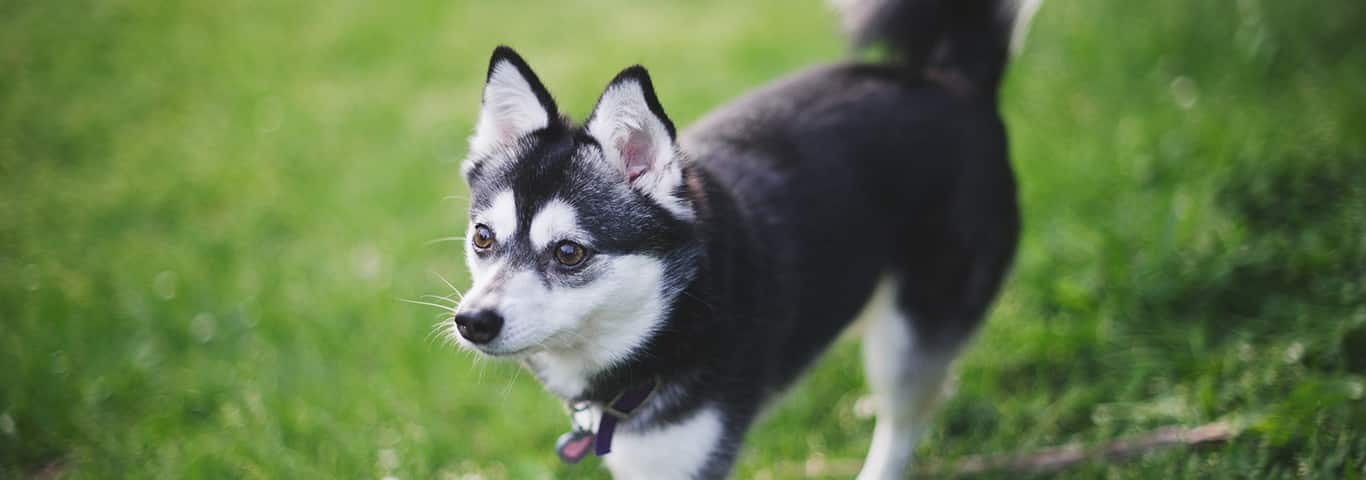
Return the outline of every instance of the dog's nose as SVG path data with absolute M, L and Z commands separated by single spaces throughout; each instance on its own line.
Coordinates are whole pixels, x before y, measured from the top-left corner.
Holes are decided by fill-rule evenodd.
M 503 318 L 491 309 L 472 312 L 461 312 L 453 318 L 462 337 L 476 344 L 485 344 L 497 336 L 503 325 Z

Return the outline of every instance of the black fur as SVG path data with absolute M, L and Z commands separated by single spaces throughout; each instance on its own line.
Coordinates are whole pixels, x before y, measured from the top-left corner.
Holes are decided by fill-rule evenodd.
M 1007 159 L 1006 132 L 997 111 L 995 90 L 1004 67 L 1009 25 L 996 17 L 997 1 L 960 2 L 900 1 L 860 32 L 861 40 L 885 40 L 898 54 L 890 64 L 847 63 L 815 68 L 786 78 L 725 105 L 682 133 L 677 142 L 686 159 L 683 194 L 697 211 L 694 221 L 682 220 L 634 189 L 623 197 L 624 183 L 603 182 L 617 173 L 587 159 L 599 145 L 580 128 L 561 120 L 523 139 L 512 155 L 533 160 L 471 170 L 469 179 L 476 208 L 492 201 L 479 195 L 512 187 L 523 223 L 551 197 L 570 198 L 603 253 L 647 252 L 667 261 L 674 289 L 672 307 L 663 328 L 630 360 L 593 377 L 582 399 L 606 403 L 627 387 L 660 377 L 665 391 L 645 413 L 629 419 L 621 428 L 645 430 L 683 420 L 704 406 L 722 409 L 726 433 L 700 477 L 722 477 L 729 472 L 743 437 L 763 405 L 787 386 L 839 335 L 863 305 L 883 274 L 899 277 L 898 305 L 910 313 L 922 348 L 956 352 L 982 320 L 1013 257 L 1019 228 L 1014 181 Z M 643 67 L 625 69 L 613 82 L 638 81 L 644 88 L 651 111 L 675 134 Z M 509 59 L 529 79 L 554 118 L 554 102 L 512 49 L 500 46 L 491 60 Z M 514 256 L 551 267 L 541 253 L 527 251 Z M 958 71 L 959 80 L 944 80 L 933 69 Z
M 851 40 L 856 48 L 884 42 L 901 66 L 912 71 L 946 72 L 964 77 L 983 95 L 994 95 L 1006 64 L 1017 6 L 1014 2 L 998 0 L 894 0 L 890 1 L 868 1 L 858 5 L 852 13 Z

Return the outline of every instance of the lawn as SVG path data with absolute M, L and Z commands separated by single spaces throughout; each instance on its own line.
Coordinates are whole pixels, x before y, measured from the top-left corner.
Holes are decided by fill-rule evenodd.
M 632 62 L 649 66 L 665 107 L 682 127 L 728 98 L 799 67 L 844 55 L 833 17 L 821 1 L 568 2 L 225 2 L 0 0 L 0 477 L 130 478 L 470 478 L 606 477 L 595 459 L 576 467 L 559 466 L 550 446 L 568 424 L 557 403 L 515 366 L 476 359 L 435 339 L 436 311 L 402 301 L 467 283 L 459 243 L 439 240 L 463 234 L 463 194 L 457 166 L 473 123 L 489 51 L 500 42 L 514 45 L 533 64 L 566 110 L 581 119 L 611 75 Z M 1230 442 L 1072 468 L 1064 476 L 1120 478 L 1257 477 L 1360 478 L 1366 465 L 1366 48 L 1366 4 L 1358 0 L 1286 1 L 1090 0 L 1044 4 L 1002 92 L 1027 225 L 1016 267 L 988 326 L 960 364 L 955 391 L 917 455 L 927 465 L 979 454 L 1024 452 L 1071 443 L 1093 445 L 1165 427 L 1228 421 L 1241 433 Z M 857 407 L 865 393 L 856 342 L 844 339 L 750 436 L 736 476 L 782 478 L 861 457 L 873 426 Z

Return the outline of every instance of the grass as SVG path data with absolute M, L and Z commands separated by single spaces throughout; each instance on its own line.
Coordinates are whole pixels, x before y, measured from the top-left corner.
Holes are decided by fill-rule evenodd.
M 597 466 L 560 467 L 549 449 L 567 423 L 556 402 L 513 366 L 476 360 L 432 340 L 433 311 L 398 301 L 444 290 L 436 273 L 465 285 L 458 245 L 428 240 L 460 234 L 463 201 L 457 169 L 473 119 L 488 52 L 499 42 L 519 47 L 568 110 L 581 118 L 612 73 L 634 62 L 650 66 L 667 110 L 683 126 L 724 100 L 798 67 L 841 56 L 842 43 L 820 1 L 680 2 L 658 5 L 602 0 L 577 5 L 510 2 L 405 2 L 401 8 L 366 2 L 0 2 L 0 477 L 452 478 L 472 473 L 488 478 L 605 477 Z M 1077 477 L 1362 477 L 1366 452 L 1366 47 L 1359 40 L 1366 7 L 1354 0 L 1201 2 L 1096 0 L 1045 4 L 1002 94 L 1025 208 L 1026 230 L 1018 264 L 989 325 L 961 364 L 956 391 L 917 454 L 925 461 L 1109 440 L 1164 426 L 1231 420 L 1246 428 L 1233 442 L 1209 448 L 1158 452 L 1127 463 L 1089 465 L 1064 472 Z M 853 407 L 864 393 L 855 342 L 843 341 L 750 437 L 737 477 L 784 476 L 783 464 L 861 457 L 872 427 Z

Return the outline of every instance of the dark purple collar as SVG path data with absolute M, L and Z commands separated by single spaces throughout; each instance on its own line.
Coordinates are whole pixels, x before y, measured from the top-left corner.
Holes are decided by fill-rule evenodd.
M 572 429 L 560 437 L 556 446 L 556 450 L 562 461 L 573 465 L 587 456 L 589 446 L 593 446 L 594 453 L 600 457 L 610 453 L 612 441 L 617 423 L 626 419 L 637 409 L 646 402 L 657 388 L 659 381 L 656 379 L 651 382 L 634 386 L 622 391 L 611 401 L 601 407 L 602 413 L 596 431 L 578 422 L 576 415 L 592 405 L 587 402 L 576 402 L 569 405 Z

